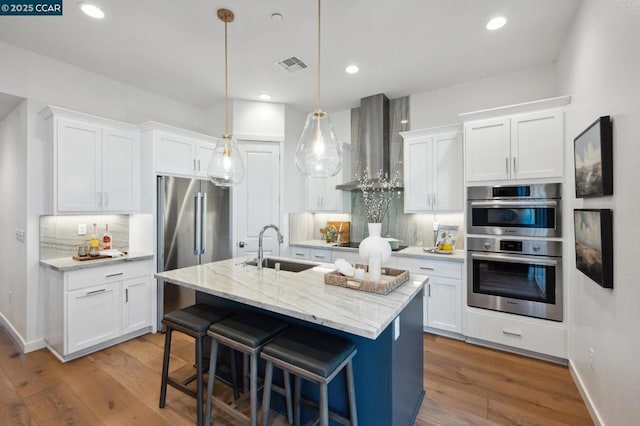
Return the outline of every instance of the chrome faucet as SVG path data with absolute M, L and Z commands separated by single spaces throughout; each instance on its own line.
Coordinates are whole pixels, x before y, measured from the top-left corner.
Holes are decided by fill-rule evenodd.
M 264 233 L 267 229 L 272 228 L 277 232 L 278 238 L 279 243 L 281 244 L 285 241 L 278 227 L 274 224 L 270 224 L 263 227 L 259 234 L 259 239 L 258 252 L 256 262 L 258 269 L 262 269 L 264 260 L 263 247 L 263 237 Z

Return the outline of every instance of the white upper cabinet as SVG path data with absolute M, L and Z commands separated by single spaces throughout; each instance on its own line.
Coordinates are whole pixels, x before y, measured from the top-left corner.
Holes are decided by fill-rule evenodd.
M 466 121 L 464 125 L 466 182 L 478 182 L 503 180 L 550 179 L 557 180 L 563 178 L 564 126 L 564 115 L 562 107 L 570 102 L 569 96 L 460 115 Z M 496 118 L 490 115 L 501 115 Z
M 54 159 L 52 170 L 52 200 L 54 213 L 82 213 L 105 212 L 132 213 L 137 212 L 139 196 L 139 134 L 135 126 L 48 106 L 41 114 L 45 121 L 49 140 L 45 150 Z
M 342 147 L 343 157 L 342 168 L 338 174 L 334 176 L 325 178 L 305 178 L 305 210 L 312 212 L 326 212 L 351 213 L 351 191 L 336 190 L 337 185 L 350 181 L 351 163 L 351 145 L 343 142 Z
M 206 178 L 208 165 L 217 142 L 217 138 L 157 123 L 150 122 L 143 125 L 142 129 L 146 147 L 145 154 L 155 155 L 155 164 L 153 170 L 156 174 Z
M 401 133 L 404 139 L 404 213 L 415 213 L 439 211 L 461 211 L 463 206 L 462 155 L 462 144 L 460 126 L 456 125 L 435 128 L 411 131 Z
M 351 203 L 350 192 L 338 190 L 334 187 L 339 184 L 344 182 L 341 181 L 342 172 L 337 175 L 326 178 L 305 178 L 305 210 L 313 212 L 320 211 L 348 213 L 351 208 Z

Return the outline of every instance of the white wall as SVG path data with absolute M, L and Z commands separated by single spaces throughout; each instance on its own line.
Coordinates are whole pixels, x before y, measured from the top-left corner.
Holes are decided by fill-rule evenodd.
M 27 231 L 27 200 L 25 196 L 27 189 L 27 102 L 23 101 L 0 121 L 0 191 L 3 208 L 0 217 L 0 241 L 2 241 L 2 256 L 0 256 L 0 314 L 7 323 L 13 328 L 12 332 L 19 335 L 26 335 L 27 325 L 27 288 L 25 279 L 27 264 L 27 251 L 25 242 L 16 241 L 15 230 L 19 229 Z
M 44 139 L 42 122 L 38 117 L 38 112 L 49 104 L 136 124 L 151 120 L 157 121 L 196 131 L 202 131 L 205 123 L 204 111 L 163 96 L 157 95 L 14 46 L 0 42 L 0 56 L 2 63 L 0 70 L 0 92 L 29 99 L 22 107 L 22 125 L 23 137 L 20 149 L 2 156 L 2 162 L 6 161 L 11 167 L 3 167 L 1 173 L 9 174 L 15 178 L 3 179 L 3 185 L 16 185 L 9 188 L 19 188 L 19 194 L 14 194 L 15 189 L 8 189 L 7 201 L 15 197 L 15 202 L 5 201 L 13 207 L 3 212 L 3 219 L 11 223 L 4 227 L 10 235 L 3 238 L 3 246 L 25 263 L 24 267 L 16 268 L 14 263 L 7 265 L 0 263 L 0 274 L 12 274 L 9 281 L 20 289 L 15 309 L 20 318 L 9 319 L 10 325 L 19 334 L 18 339 L 23 349 L 28 351 L 42 346 L 44 331 L 44 293 L 40 285 L 38 226 L 39 215 L 47 212 L 47 197 L 44 182 L 51 170 L 50 158 L 44 158 Z M 18 226 L 26 231 L 25 243 L 14 248 L 15 230 Z M 0 300 L 8 300 L 7 294 L 1 293 Z M 0 313 L 5 314 L 4 307 L 0 306 Z
M 203 131 L 204 111 L 172 99 L 148 92 L 126 84 L 8 44 L 0 41 L 0 56 L 2 63 L 0 70 L 0 92 L 42 101 L 46 104 L 50 104 L 104 117 L 136 124 L 152 120 L 196 131 Z
M 556 68 L 554 63 L 538 67 L 467 82 L 452 86 L 410 95 L 410 117 L 409 128 L 414 130 L 445 125 L 459 122 L 458 114 L 552 97 L 565 94 L 557 92 L 556 77 Z
M 640 286 L 638 282 L 638 261 L 640 234 L 638 223 L 640 170 L 638 166 L 640 157 L 640 48 L 640 0 L 585 0 L 558 60 L 559 90 L 572 95 L 572 103 L 566 110 L 566 148 L 565 223 L 570 224 L 565 234 L 565 259 L 569 289 L 569 354 L 570 362 L 599 417 L 599 421 L 608 425 L 638 425 L 640 393 Z M 614 195 L 589 199 L 574 199 L 573 139 L 600 115 L 611 115 L 613 119 Z M 575 269 L 574 239 L 572 214 L 574 208 L 609 208 L 613 209 L 614 269 L 614 290 L 605 290 Z M 589 348 L 594 350 L 595 358 L 594 369 L 590 364 Z

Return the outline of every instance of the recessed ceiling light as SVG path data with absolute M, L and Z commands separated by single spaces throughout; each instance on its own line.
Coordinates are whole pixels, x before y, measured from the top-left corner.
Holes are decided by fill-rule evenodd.
M 486 28 L 489 30 L 496 30 L 502 27 L 506 24 L 506 20 L 507 21 L 505 17 L 500 16 L 498 17 L 493 18 L 487 23 Z
M 273 13 L 271 16 L 271 20 L 274 21 L 278 22 L 283 20 L 283 18 L 282 14 L 278 13 Z
M 350 65 L 346 67 L 345 71 L 350 74 L 354 74 L 358 72 L 359 71 L 359 67 L 355 65 Z
M 262 93 L 264 94 L 260 94 L 259 97 L 262 100 L 270 100 L 271 98 L 272 97 L 268 94 Z
M 97 6 L 92 4 L 86 3 L 79 3 L 79 6 L 84 13 L 89 16 L 96 19 L 103 19 L 105 16 L 104 12 Z

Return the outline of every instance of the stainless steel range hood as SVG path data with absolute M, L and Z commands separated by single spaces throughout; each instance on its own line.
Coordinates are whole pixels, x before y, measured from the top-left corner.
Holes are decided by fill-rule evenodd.
M 390 175 L 390 159 L 391 155 L 390 151 L 389 134 L 389 99 L 383 94 L 378 94 L 367 97 L 361 99 L 359 134 L 359 149 L 356 160 L 357 164 L 356 170 L 362 172 L 367 168 L 369 172 L 369 179 L 375 183 L 377 180 L 377 174 L 381 169 L 385 175 Z M 337 185 L 336 189 L 349 191 L 360 190 L 358 186 L 358 180 Z

